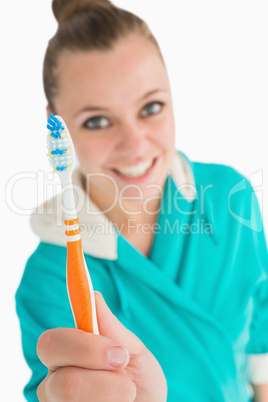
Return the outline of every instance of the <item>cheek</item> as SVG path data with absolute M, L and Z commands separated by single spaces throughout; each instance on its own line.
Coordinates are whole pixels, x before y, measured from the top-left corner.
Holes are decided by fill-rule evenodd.
M 167 149 L 174 148 L 175 144 L 175 125 L 173 116 L 172 115 L 169 117 L 164 119 L 156 125 L 154 132 L 154 137 L 158 144 L 165 149 Z
M 90 170 L 95 170 L 102 166 L 108 159 L 111 152 L 113 148 L 113 144 L 110 142 L 101 138 L 93 138 L 87 137 L 89 138 L 78 140 L 73 140 L 76 151 L 77 156 L 81 164 L 85 169 Z

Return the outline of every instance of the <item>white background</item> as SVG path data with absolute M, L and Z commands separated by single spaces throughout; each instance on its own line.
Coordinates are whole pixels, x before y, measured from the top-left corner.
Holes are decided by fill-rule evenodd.
M 115 4 L 135 12 L 147 21 L 159 42 L 166 61 L 172 86 L 177 129 L 177 145 L 191 160 L 226 164 L 234 167 L 251 180 L 260 202 L 266 231 L 268 227 L 268 160 L 267 156 L 268 102 L 268 4 L 266 0 L 221 1 L 193 0 L 189 1 L 173 0 L 158 1 L 154 0 L 115 0 Z M 1 331 L 1 343 L 2 379 L 1 393 L 6 402 L 23 401 L 22 390 L 29 378 L 30 372 L 24 361 L 21 349 L 19 324 L 15 312 L 14 295 L 22 275 L 26 260 L 38 244 L 38 239 L 32 234 L 28 223 L 30 210 L 47 195 L 41 187 L 37 188 L 36 172 L 49 172 L 45 146 L 46 125 L 45 102 L 42 86 L 42 62 L 48 39 L 54 34 L 56 23 L 52 13 L 50 0 L 4 1 L 0 7 L 1 73 L 1 136 L 2 140 L 1 183 L 3 191 L 8 184 L 7 199 L 1 198 L 4 222 L 1 226 L 2 268 L 0 285 L 2 326 Z M 29 177 L 11 186 L 14 176 L 28 171 Z M 18 214 L 19 209 L 25 209 L 25 215 Z

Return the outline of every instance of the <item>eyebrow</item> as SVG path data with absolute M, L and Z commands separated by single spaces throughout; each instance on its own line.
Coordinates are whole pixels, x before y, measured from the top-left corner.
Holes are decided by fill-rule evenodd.
M 97 106 L 86 106 L 86 107 L 80 110 L 76 113 L 76 116 L 83 112 L 92 111 L 108 111 L 108 109 L 106 108 L 101 107 Z M 140 102 L 141 101 L 154 94 L 158 92 L 167 92 L 167 90 L 165 89 L 155 89 L 148 92 L 140 98 Z
M 140 100 L 142 100 L 150 96 L 151 95 L 152 95 L 158 92 L 168 92 L 166 91 L 168 90 L 164 89 L 160 88 L 162 89 L 155 89 L 150 91 L 143 96 Z

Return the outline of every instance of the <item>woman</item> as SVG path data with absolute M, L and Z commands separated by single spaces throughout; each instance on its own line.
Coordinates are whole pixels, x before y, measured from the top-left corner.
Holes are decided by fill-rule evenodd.
M 48 104 L 47 112 L 61 115 L 69 128 L 80 164 L 73 177 L 80 205 L 78 213 L 82 228 L 84 253 L 94 286 L 104 297 L 96 292 L 96 299 L 100 336 L 90 334 L 74 329 L 65 283 L 66 252 L 60 198 L 55 198 L 46 204 L 47 215 L 32 216 L 32 227 L 41 239 L 40 245 L 28 262 L 16 296 L 18 313 L 21 323 L 24 354 L 34 374 L 24 391 L 28 401 L 159 401 L 252 401 L 250 382 L 255 382 L 259 399 L 263 402 L 268 398 L 267 356 L 268 350 L 267 293 L 267 276 L 268 256 L 257 199 L 249 181 L 232 168 L 220 165 L 191 162 L 182 152 L 176 152 L 174 143 L 175 131 L 170 87 L 164 63 L 158 45 L 145 23 L 132 14 L 113 6 L 109 1 L 73 1 L 53 0 L 53 9 L 60 28 L 49 43 L 44 64 L 44 83 Z M 253 369 L 250 379 L 248 355 L 252 355 Z

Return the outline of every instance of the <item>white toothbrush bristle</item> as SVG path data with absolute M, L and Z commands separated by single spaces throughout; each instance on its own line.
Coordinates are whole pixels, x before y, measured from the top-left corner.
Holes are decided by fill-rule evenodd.
M 52 168 L 59 171 L 68 170 L 73 167 L 75 158 L 73 148 L 73 144 L 68 130 L 62 118 L 58 116 L 52 116 L 55 120 L 60 122 L 64 129 L 60 129 L 56 128 L 53 132 L 49 130 L 47 138 L 47 145 L 49 162 Z M 54 135 L 59 136 L 56 139 Z M 61 138 L 59 135 L 63 133 Z

